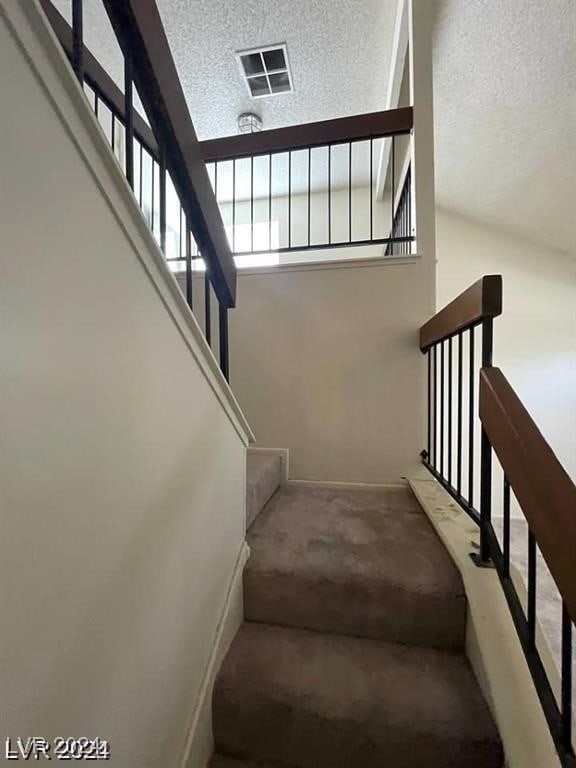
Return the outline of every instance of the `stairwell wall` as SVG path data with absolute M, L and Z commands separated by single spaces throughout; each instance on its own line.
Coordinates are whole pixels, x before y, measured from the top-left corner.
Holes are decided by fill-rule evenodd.
M 494 364 L 502 368 L 568 473 L 576 480 L 576 254 L 563 253 L 541 247 L 496 229 L 439 208 L 436 215 L 438 236 L 437 308 L 441 308 L 484 274 L 497 273 L 503 275 L 503 314 L 494 321 Z M 498 486 L 498 498 L 501 505 L 501 482 Z
M 110 742 L 112 767 L 181 766 L 202 691 L 233 578 L 244 563 L 245 448 L 251 433 L 149 231 L 106 141 L 36 3 L 0 0 L 0 229 L 2 236 L 0 275 L 0 739 L 11 737 L 99 737 Z M 235 593 L 233 612 L 241 605 L 241 593 Z
M 297 479 L 351 482 L 395 482 L 416 463 L 425 440 L 425 361 L 418 348 L 418 328 L 433 312 L 433 296 L 428 270 L 419 257 L 396 263 L 387 259 L 278 266 L 267 269 L 239 271 L 237 307 L 230 316 L 231 384 L 254 429 L 260 445 L 290 448 L 290 476 Z

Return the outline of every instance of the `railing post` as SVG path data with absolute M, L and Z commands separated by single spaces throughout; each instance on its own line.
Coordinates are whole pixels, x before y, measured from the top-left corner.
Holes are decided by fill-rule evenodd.
M 225 378 L 229 383 L 229 358 L 228 335 L 228 309 L 220 303 L 219 306 L 219 339 L 220 361 L 220 368 Z
M 84 75 L 84 64 L 83 25 L 83 0 L 72 0 L 72 65 L 80 84 L 83 85 Z
M 134 123 L 133 100 L 133 74 L 132 61 L 127 54 L 124 58 L 124 78 L 125 118 L 125 128 L 126 178 L 131 188 L 134 189 Z M 140 178 L 142 181 L 142 168 L 140 168 Z
M 482 427 L 481 438 L 481 461 L 480 476 L 481 480 L 480 499 L 480 514 L 481 518 L 480 529 L 480 564 L 486 565 L 490 560 L 489 528 L 491 524 L 492 470 L 492 448 L 486 431 Z M 482 368 L 492 367 L 493 355 L 493 319 L 489 317 L 482 320 Z

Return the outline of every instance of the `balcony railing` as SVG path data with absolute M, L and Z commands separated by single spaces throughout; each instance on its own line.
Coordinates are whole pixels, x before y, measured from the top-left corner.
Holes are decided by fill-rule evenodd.
M 285 254 L 374 245 L 395 246 L 394 254 L 409 254 L 415 238 L 411 223 L 410 172 L 404 175 L 405 188 L 399 189 L 394 173 L 398 137 L 409 137 L 412 129 L 412 109 L 408 107 L 389 111 L 367 114 L 206 141 L 201 145 L 234 254 Z M 380 161 L 386 141 L 390 144 L 390 162 L 384 196 L 378 200 L 376 193 L 377 175 L 383 172 Z M 409 151 L 409 140 L 402 149 Z
M 158 11 L 154 0 L 102 0 L 124 57 L 123 91 L 83 43 L 83 0 L 72 0 L 72 23 L 71 27 L 48 0 L 40 0 L 53 28 L 70 59 L 88 99 L 148 223 L 172 270 L 183 274 L 185 293 L 190 309 L 203 293 L 203 322 L 207 343 L 213 345 L 213 296 L 218 304 L 220 366 L 228 378 L 228 309 L 235 305 L 236 265 L 260 265 L 262 255 L 266 260 L 303 253 L 321 260 L 326 250 L 383 245 L 386 256 L 410 255 L 415 237 L 412 212 L 410 145 L 413 115 L 410 107 L 201 142 L 197 140 Z M 203 272 L 204 289 L 196 293 L 194 274 Z M 146 118 L 134 106 L 136 93 L 141 100 Z
M 422 453 L 423 464 L 480 527 L 480 550 L 470 554 L 478 566 L 495 567 L 563 768 L 576 768 L 573 737 L 573 624 L 576 620 L 576 488 L 501 371 L 492 366 L 493 342 L 493 319 L 502 313 L 502 278 L 498 274 L 484 277 L 429 320 L 420 330 L 420 348 L 428 357 L 427 447 Z M 561 638 L 559 660 L 560 686 L 557 690 L 537 644 L 537 583 L 547 566 L 553 583 L 547 591 L 556 593 L 558 608 L 557 635 Z M 511 507 L 527 529 L 527 596 L 520 595 L 511 570 Z M 502 535 L 497 534 L 496 517 L 502 519 Z M 475 328 L 482 328 L 478 345 L 475 339 Z
M 213 293 L 218 303 L 220 367 L 227 379 L 229 374 L 228 351 L 228 309 L 235 305 L 236 270 L 220 214 L 155 0 L 102 1 L 122 53 L 124 64 L 124 91 L 120 89 L 85 46 L 83 40 L 83 0 L 72 0 L 72 26 L 68 24 L 48 0 L 40 0 L 45 13 L 68 56 L 155 237 L 167 259 L 183 259 L 187 265 L 186 298 L 192 310 L 192 255 L 201 254 L 205 269 L 206 337 L 209 345 L 212 341 L 210 299 Z M 135 90 L 141 100 L 147 120 L 134 107 Z

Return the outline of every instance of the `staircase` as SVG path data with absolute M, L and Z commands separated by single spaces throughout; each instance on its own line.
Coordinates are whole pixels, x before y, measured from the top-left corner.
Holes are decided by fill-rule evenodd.
M 213 691 L 213 727 L 216 753 L 209 764 L 212 768 L 502 768 L 502 745 L 487 706 L 464 653 L 466 601 L 460 576 L 409 489 L 353 490 L 290 485 L 280 486 L 280 467 L 270 456 L 251 460 L 247 496 L 253 500 L 247 537 L 252 553 L 244 575 L 245 620 L 222 665 Z

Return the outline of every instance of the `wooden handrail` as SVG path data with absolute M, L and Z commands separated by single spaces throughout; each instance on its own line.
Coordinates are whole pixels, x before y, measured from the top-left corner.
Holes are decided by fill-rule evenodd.
M 473 326 L 486 318 L 499 316 L 502 312 L 502 275 L 488 275 L 483 277 L 462 293 L 453 301 L 437 313 L 420 328 L 420 349 L 424 352 L 431 346 L 463 329 Z
M 88 48 L 84 45 L 84 73 L 86 82 L 97 91 L 99 97 L 109 103 L 124 122 L 126 122 L 124 94 L 108 74 Z M 41 5 L 60 43 L 68 56 L 72 57 L 72 28 L 52 3 L 51 0 L 40 0 Z M 159 149 L 154 135 L 150 127 L 139 113 L 134 109 L 133 114 L 135 135 L 151 155 L 158 161 L 159 157 Z
M 123 53 L 133 61 L 134 81 L 159 145 L 164 153 L 167 167 L 178 192 L 199 249 L 207 264 L 212 285 L 222 308 L 234 307 L 236 290 L 236 269 L 218 205 L 211 184 L 177 71 L 155 0 L 102 0 Z
M 564 601 L 572 620 L 576 622 L 576 487 L 558 460 L 533 420 L 499 368 L 482 368 L 480 376 L 480 417 L 485 431 L 519 503 Z
M 205 162 L 220 161 L 265 154 L 347 142 L 353 140 L 376 138 L 409 133 L 413 125 L 413 111 L 411 106 L 392 110 L 363 114 L 241 135 L 231 136 L 199 142 Z

